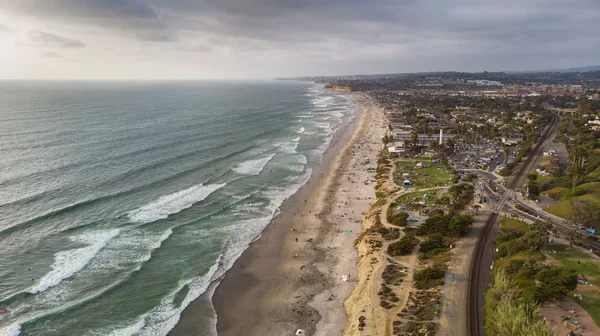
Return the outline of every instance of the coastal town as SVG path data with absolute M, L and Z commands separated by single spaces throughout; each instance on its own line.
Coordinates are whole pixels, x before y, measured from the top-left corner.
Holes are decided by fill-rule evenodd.
M 364 175 L 360 197 L 365 197 L 365 186 L 373 186 L 373 202 L 363 214 L 362 229 L 354 242 L 358 255 L 356 274 L 343 274 L 343 281 L 355 282 L 354 288 L 344 302 L 347 320 L 342 330 L 327 328 L 330 333 L 315 334 L 373 335 L 478 335 L 485 330 L 487 335 L 504 335 L 516 319 L 520 322 L 518 335 L 600 335 L 600 288 L 600 245 L 597 232 L 600 228 L 600 150 L 600 126 L 599 73 L 590 73 L 571 83 L 566 78 L 553 85 L 544 75 L 544 81 L 521 83 L 521 78 L 507 83 L 498 75 L 474 74 L 471 78 L 456 79 L 457 74 L 412 76 L 410 86 L 403 77 L 397 81 L 393 78 L 315 79 L 333 91 L 348 92 L 365 112 L 384 119 L 382 126 L 372 121 L 372 127 L 381 131 L 381 142 L 377 157 L 361 167 Z M 342 281 L 323 293 L 323 300 L 333 301 L 344 298 Z M 358 229 L 342 221 L 337 224 L 342 234 Z M 347 202 L 335 220 L 342 219 L 352 208 Z M 335 311 L 319 311 L 320 325 Z M 314 332 L 299 327 L 297 335 Z M 336 277 L 349 268 L 339 268 Z

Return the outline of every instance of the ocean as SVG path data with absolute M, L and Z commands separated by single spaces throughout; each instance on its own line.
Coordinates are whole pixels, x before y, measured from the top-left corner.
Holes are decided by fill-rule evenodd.
M 177 323 L 183 309 L 215 283 L 275 216 L 281 204 L 304 184 L 320 160 L 335 131 L 354 118 L 356 109 L 345 95 L 328 91 L 318 84 L 290 81 L 104 82 L 0 81 L 0 311 L 0 335 L 167 335 Z M 215 316 L 206 316 L 206 335 L 215 335 Z M 215 313 L 207 299 L 206 311 Z

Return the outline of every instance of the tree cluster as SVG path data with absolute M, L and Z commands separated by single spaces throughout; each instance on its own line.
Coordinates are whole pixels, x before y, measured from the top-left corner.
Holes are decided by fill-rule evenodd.
M 472 217 L 467 215 L 441 215 L 430 217 L 422 224 L 417 228 L 417 234 L 421 236 L 437 234 L 440 234 L 444 236 L 461 236 L 469 232 L 470 228 L 474 221 Z

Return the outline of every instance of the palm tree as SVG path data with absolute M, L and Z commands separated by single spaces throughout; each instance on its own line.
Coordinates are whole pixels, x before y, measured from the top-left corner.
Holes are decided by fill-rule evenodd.
M 584 146 L 579 146 L 575 147 L 572 151 L 571 159 L 573 163 L 571 170 L 572 176 L 573 174 L 572 188 L 576 187 L 584 173 L 585 173 L 584 168 L 585 162 L 588 155 L 588 149 Z

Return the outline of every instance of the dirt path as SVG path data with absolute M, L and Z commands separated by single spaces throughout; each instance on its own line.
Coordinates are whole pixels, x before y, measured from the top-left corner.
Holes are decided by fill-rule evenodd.
M 472 229 L 469 235 L 458 241 L 452 252 L 446 275 L 444 281 L 444 286 L 442 300 L 442 304 L 437 335 L 444 336 L 462 336 L 467 335 L 467 319 L 466 315 L 467 309 L 468 281 L 468 276 L 474 249 L 479 234 L 490 212 L 485 210 L 480 210 L 477 216 L 474 217 L 475 221 Z

